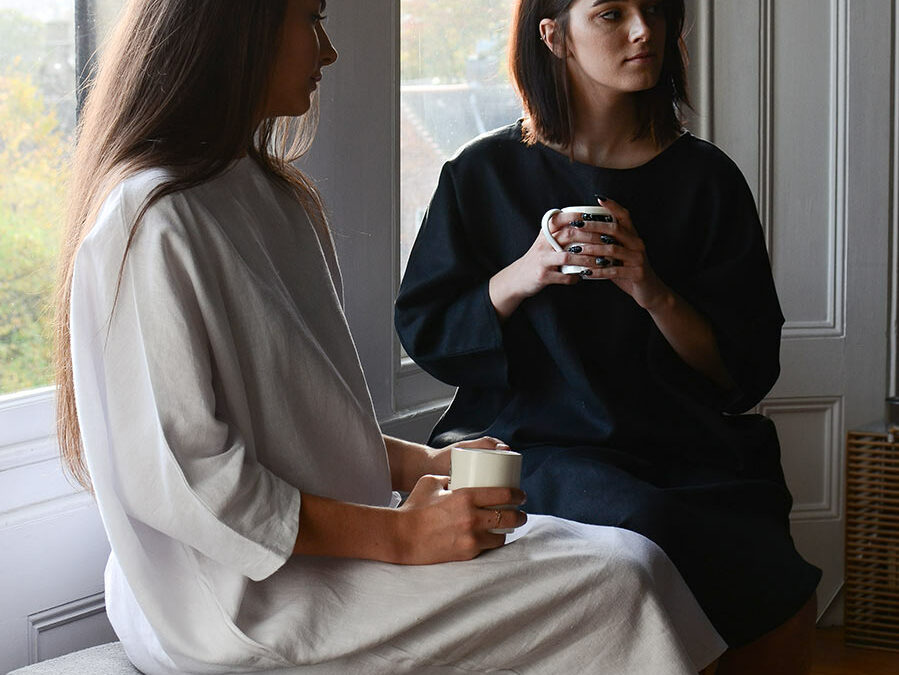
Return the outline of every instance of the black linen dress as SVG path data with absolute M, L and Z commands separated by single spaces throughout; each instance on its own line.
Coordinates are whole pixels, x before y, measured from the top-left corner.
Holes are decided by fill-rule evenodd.
M 502 439 L 524 455 L 522 485 L 528 496 L 527 511 L 638 531 L 660 545 L 674 562 L 717 629 L 732 647 L 748 643 L 792 617 L 815 591 L 821 572 L 798 555 L 790 537 L 788 515 L 793 501 L 783 479 L 777 434 L 771 421 L 759 415 L 739 415 L 759 403 L 778 377 L 782 315 L 752 194 L 737 166 L 717 147 L 686 133 L 650 162 L 634 169 L 616 170 L 577 163 L 543 145 L 523 145 L 520 121 L 474 140 L 446 164 L 414 246 L 396 304 L 395 324 L 406 352 L 428 373 L 459 388 L 451 405 L 433 431 L 430 442 L 434 447 L 487 434 Z M 657 275 L 711 322 L 724 361 L 737 386 L 733 391 L 723 391 L 682 362 L 637 302 L 608 280 L 583 280 L 573 286 L 549 286 L 526 301 L 501 325 L 488 297 L 488 278 L 523 255 L 538 237 L 541 217 L 550 208 L 594 204 L 597 192 L 627 207 Z

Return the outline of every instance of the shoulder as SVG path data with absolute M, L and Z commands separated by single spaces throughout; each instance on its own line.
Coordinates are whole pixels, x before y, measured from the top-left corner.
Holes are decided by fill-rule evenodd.
M 712 182 L 728 184 L 739 183 L 745 183 L 745 179 L 738 165 L 720 148 L 713 143 L 687 132 L 681 137 L 675 141 L 671 148 L 674 152 L 679 169 L 685 171 L 690 175 L 703 178 Z
M 114 241 L 126 240 L 140 216 L 140 224 L 133 242 L 136 247 L 145 240 L 158 241 L 163 238 L 186 239 L 204 231 L 203 223 L 212 221 L 236 198 L 238 171 L 234 168 L 227 169 L 224 173 L 198 185 L 156 198 L 154 196 L 158 189 L 175 177 L 170 170 L 163 168 L 152 168 L 139 171 L 119 181 L 108 193 L 98 211 L 94 224 L 83 245 L 109 245 Z
M 150 197 L 157 188 L 172 177 L 169 171 L 161 168 L 155 168 L 140 171 L 122 179 L 111 188 L 98 209 L 95 220 L 81 246 L 82 250 L 91 248 L 108 249 L 120 249 L 126 239 L 137 217 Z M 161 204 L 155 204 L 151 210 L 160 211 L 166 207 Z
M 498 162 L 508 161 L 510 157 L 515 157 L 521 153 L 527 152 L 528 148 L 522 141 L 521 121 L 487 132 L 473 139 L 458 149 L 454 156 L 448 160 L 447 165 L 455 170 L 460 170 L 464 171 L 493 165 Z

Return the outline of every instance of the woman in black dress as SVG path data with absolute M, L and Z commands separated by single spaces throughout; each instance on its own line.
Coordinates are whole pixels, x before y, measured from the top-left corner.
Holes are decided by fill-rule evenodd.
M 429 373 L 459 388 L 453 402 L 432 433 L 433 446 L 485 435 L 499 437 L 524 454 L 523 482 L 529 511 L 636 530 L 660 544 L 674 561 L 730 649 L 718 673 L 799 673 L 807 670 L 820 571 L 798 556 L 790 536 L 788 517 L 792 501 L 783 476 L 775 427 L 761 415 L 739 415 L 757 404 L 778 378 L 782 315 L 752 194 L 737 166 L 718 148 L 684 131 L 679 110 L 687 99 L 683 45 L 684 1 L 519 0 L 510 48 L 511 70 L 526 110 L 526 119 L 475 139 L 446 164 L 411 255 L 396 304 L 396 327 L 407 353 Z M 564 251 L 555 252 L 540 231 L 541 218 L 548 209 L 598 203 L 612 211 L 614 223 L 591 221 L 576 213 L 555 214 L 549 225 Z M 561 273 L 562 264 L 587 267 L 581 275 Z

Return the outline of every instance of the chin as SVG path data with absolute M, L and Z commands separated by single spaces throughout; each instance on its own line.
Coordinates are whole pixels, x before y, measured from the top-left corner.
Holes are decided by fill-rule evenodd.
M 299 117 L 303 115 L 308 112 L 311 108 L 311 102 L 307 100 L 307 101 L 298 103 L 290 108 L 290 111 L 284 114 L 283 116 L 292 117 Z
M 640 78 L 639 80 L 629 83 L 633 86 L 628 87 L 628 90 L 634 93 L 643 92 L 653 89 L 659 83 L 659 77 L 653 77 L 649 78 Z

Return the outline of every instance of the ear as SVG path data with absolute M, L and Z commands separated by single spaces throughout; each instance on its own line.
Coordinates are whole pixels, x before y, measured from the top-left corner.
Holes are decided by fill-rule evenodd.
M 561 58 L 560 47 L 555 41 L 557 24 L 554 20 L 547 18 L 543 18 L 539 24 L 540 36 L 541 40 L 546 46 L 556 57 Z

